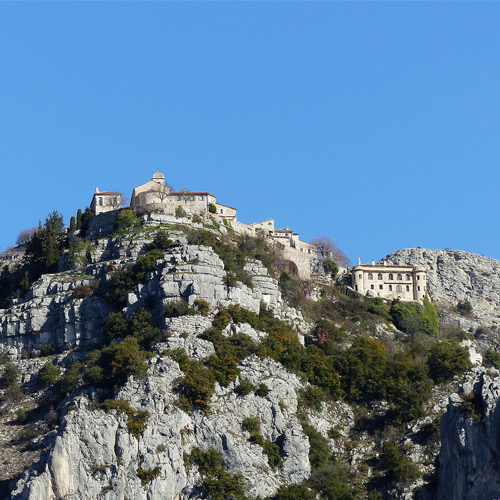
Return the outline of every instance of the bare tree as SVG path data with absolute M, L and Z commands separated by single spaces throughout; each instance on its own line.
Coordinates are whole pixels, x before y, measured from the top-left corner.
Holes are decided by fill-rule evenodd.
M 323 237 L 318 237 L 311 240 L 310 243 L 317 246 L 319 252 L 322 258 L 327 259 L 331 259 L 340 266 L 347 267 L 352 264 L 349 258 L 346 253 L 340 250 L 332 239 L 328 237 L 322 236 Z
M 20 232 L 18 236 L 17 235 L 16 244 L 18 246 L 22 246 L 27 244 L 33 237 L 38 231 L 40 229 L 37 227 L 33 227 L 24 230 Z
M 121 195 L 121 202 L 120 204 L 122 208 L 125 207 L 127 207 L 129 205 L 130 201 L 128 197 L 120 193 Z
M 172 191 L 172 188 L 167 184 L 164 185 L 159 183 L 155 183 L 155 186 L 151 188 L 150 192 L 154 195 L 154 197 L 158 199 L 159 203 L 163 203 L 165 201 Z
M 117 195 L 116 196 L 110 197 L 109 196 L 107 203 L 114 209 L 112 210 L 116 210 L 124 206 L 124 199 L 126 204 L 126 197 L 124 197 L 122 193 L 117 192 L 118 193 L 112 193 Z

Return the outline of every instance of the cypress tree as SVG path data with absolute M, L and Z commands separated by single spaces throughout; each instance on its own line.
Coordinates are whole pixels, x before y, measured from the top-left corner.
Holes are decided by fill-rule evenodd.
M 77 212 L 76 225 L 77 229 L 81 229 L 82 219 L 82 210 L 80 209 L 79 208 Z
M 76 229 L 76 221 L 74 216 L 73 215 L 70 219 L 69 232 L 73 233 Z
M 29 274 L 27 270 L 26 272 L 25 270 L 24 277 L 21 284 L 22 288 L 26 291 L 28 291 L 30 288 Z

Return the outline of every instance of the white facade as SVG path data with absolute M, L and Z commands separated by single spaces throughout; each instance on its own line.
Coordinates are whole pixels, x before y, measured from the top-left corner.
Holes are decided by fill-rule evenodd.
M 350 270 L 353 290 L 365 296 L 372 297 L 380 297 L 391 300 L 398 299 L 405 301 L 413 301 L 421 303 L 426 293 L 427 287 L 427 270 L 409 265 L 388 265 L 384 262 L 380 264 L 375 264 L 372 260 L 372 264 L 359 264 Z

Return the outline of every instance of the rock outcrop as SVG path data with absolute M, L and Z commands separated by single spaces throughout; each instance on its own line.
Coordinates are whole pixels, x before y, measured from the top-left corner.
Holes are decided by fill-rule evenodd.
M 0 349 L 14 357 L 22 353 L 40 349 L 42 345 L 49 344 L 60 349 L 79 346 L 84 347 L 98 344 L 102 338 L 102 323 L 111 311 L 104 298 L 93 295 L 83 299 L 75 298 L 76 290 L 91 286 L 91 281 L 98 282 L 100 288 L 105 287 L 109 274 L 109 268 L 122 267 L 129 261 L 144 253 L 150 240 L 142 238 L 129 241 L 123 239 L 101 240 L 96 242 L 92 262 L 85 271 L 90 275 L 83 281 L 75 271 L 44 275 L 37 281 L 24 299 L 16 301 L 9 310 L 0 310 Z M 239 282 L 232 286 L 226 285 L 224 264 L 210 246 L 184 245 L 167 250 L 164 259 L 158 260 L 155 270 L 147 274 L 145 282 L 137 285 L 129 294 L 127 307 L 124 312 L 129 315 L 152 299 L 156 305 L 156 316 L 159 321 L 165 321 L 168 330 L 168 320 L 163 319 L 163 307 L 170 301 L 184 300 L 191 305 L 198 299 L 206 300 L 212 307 L 224 307 L 230 304 L 239 304 L 250 311 L 258 312 L 262 303 L 273 309 L 276 316 L 299 326 L 303 332 L 308 329 L 300 313 L 289 307 L 282 300 L 277 281 L 271 277 L 259 261 L 249 261 L 246 267 L 252 277 L 252 288 Z
M 492 500 L 500 498 L 500 377 L 492 378 L 480 369 L 475 369 L 467 378 L 460 391 L 450 396 L 447 412 L 443 416 L 441 422 L 441 448 L 439 459 L 437 499 L 442 500 Z
M 73 411 L 68 412 L 54 440 L 54 444 L 35 469 L 28 470 L 16 485 L 11 498 L 48 500 L 60 498 L 85 499 L 105 499 L 128 498 L 139 499 L 162 498 L 172 500 L 182 498 L 200 498 L 196 487 L 199 477 L 196 467 L 188 468 L 183 457 L 197 447 L 204 449 L 214 448 L 222 454 L 225 469 L 229 472 L 243 474 L 251 497 L 271 495 L 283 483 L 300 483 L 310 474 L 309 443 L 296 416 L 298 391 L 302 384 L 296 376 L 289 373 L 279 364 L 269 359 L 261 360 L 253 356 L 242 361 L 239 367 L 242 376 L 255 385 L 265 383 L 269 389 L 267 396 L 261 397 L 252 393 L 245 396 L 236 395 L 233 383 L 226 387 L 216 386 L 210 414 L 198 411 L 189 415 L 176 406 L 175 380 L 183 375 L 176 362 L 169 358 L 159 356 L 149 360 L 148 377 L 142 381 L 130 379 L 117 395 L 117 399 L 125 400 L 136 410 L 149 411 L 147 424 L 139 440 L 127 430 L 127 417 L 114 411 L 92 410 L 87 396 L 76 397 Z M 277 468 L 271 468 L 261 446 L 250 442 L 248 433 L 242 430 L 242 421 L 248 417 L 257 417 L 261 423 L 261 432 L 264 438 L 279 443 L 283 461 Z M 138 468 L 150 471 L 158 467 L 157 475 L 145 484 L 138 476 Z M 191 337 L 185 341 L 193 345 L 202 343 L 192 351 L 210 353 L 205 341 Z
M 495 327 L 500 326 L 500 261 L 480 255 L 458 250 L 445 249 L 441 250 L 436 250 L 420 248 L 398 250 L 384 258 L 388 263 L 397 264 L 406 264 L 424 267 L 427 271 L 428 289 L 431 296 L 442 307 L 454 309 L 459 301 L 468 301 L 472 305 L 474 317 L 484 326 Z

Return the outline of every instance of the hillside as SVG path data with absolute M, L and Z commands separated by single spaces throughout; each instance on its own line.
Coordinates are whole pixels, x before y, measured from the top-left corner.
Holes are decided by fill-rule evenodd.
M 496 410 L 498 397 L 492 387 L 500 362 L 494 348 L 495 303 L 485 296 L 500 286 L 494 277 L 497 262 L 454 251 L 404 250 L 387 257 L 391 262 L 423 265 L 428 268 L 430 294 L 440 307 L 427 300 L 421 305 L 347 296 L 345 284 L 331 279 L 330 268 L 317 260 L 311 280 L 300 280 L 283 256 L 281 246 L 265 238 L 242 237 L 214 216 L 178 218 L 123 210 L 103 214 L 60 241 L 57 262 L 0 312 L 0 346 L 4 361 L 1 428 L 5 437 L 0 456 L 6 465 L 2 475 L 5 498 L 42 499 L 131 499 L 266 498 L 275 500 L 321 498 L 327 499 L 444 498 L 444 491 L 468 493 L 471 488 L 452 479 L 457 475 L 472 473 L 454 430 L 460 421 L 465 433 L 480 433 Z M 485 498 L 499 482 L 493 477 L 483 477 L 480 487 L 466 498 Z M 468 454 L 482 453 L 484 469 L 497 463 L 494 445 L 486 455 L 473 438 Z M 17 273 L 33 276 L 33 261 L 11 270 L 5 280 Z M 458 302 L 471 303 L 472 311 L 455 311 Z M 439 437 L 439 422 L 443 412 L 443 435 Z

